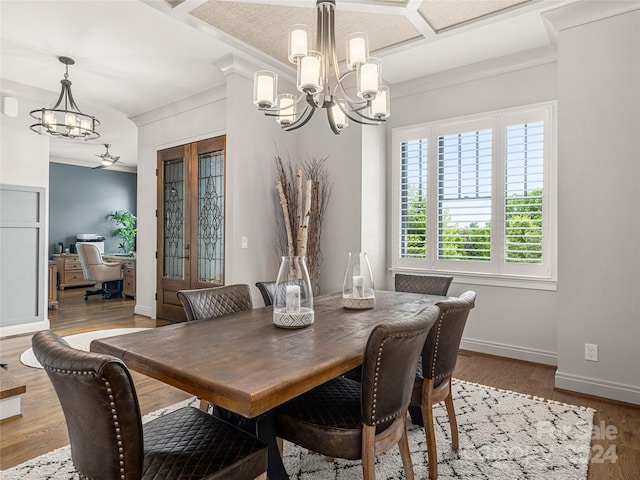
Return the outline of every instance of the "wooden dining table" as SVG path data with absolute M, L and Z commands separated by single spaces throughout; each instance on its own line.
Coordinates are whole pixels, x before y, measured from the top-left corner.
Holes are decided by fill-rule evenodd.
M 325 295 L 314 298 L 315 322 L 302 330 L 277 328 L 272 321 L 272 307 L 265 307 L 236 313 L 215 319 L 173 324 L 134 333 L 94 340 L 91 344 L 91 351 L 112 355 L 123 360 L 128 368 L 188 392 L 244 419 L 254 419 L 247 428 L 269 444 L 269 466 L 268 475 L 270 479 L 288 478 L 275 444 L 271 412 L 279 405 L 361 364 L 365 346 L 370 333 L 377 324 L 409 318 L 427 307 L 451 297 L 376 290 L 375 308 L 368 310 L 349 310 L 342 308 L 342 294 Z

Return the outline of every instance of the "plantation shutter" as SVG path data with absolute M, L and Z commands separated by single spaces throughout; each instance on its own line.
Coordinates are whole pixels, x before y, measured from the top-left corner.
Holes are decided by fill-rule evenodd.
M 427 230 L 426 219 L 427 197 L 427 139 L 422 139 L 406 141 L 401 143 L 400 165 L 401 169 L 400 176 L 400 225 L 399 234 L 400 258 L 426 258 L 427 248 Z
M 505 130 L 505 173 L 504 261 L 508 263 L 535 264 L 543 264 L 543 204 L 544 162 L 544 121 L 507 126 Z
M 491 255 L 492 134 L 491 128 L 460 133 L 438 136 L 438 233 L 437 248 L 439 260 L 460 261 L 479 261 L 490 262 Z

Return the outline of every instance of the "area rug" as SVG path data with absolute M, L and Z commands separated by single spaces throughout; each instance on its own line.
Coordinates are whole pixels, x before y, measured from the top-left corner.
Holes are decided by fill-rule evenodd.
M 452 452 L 446 411 L 442 405 L 434 407 L 439 462 L 439 480 L 461 479 L 470 480 L 585 480 L 587 475 L 594 410 L 533 397 L 458 380 L 453 380 L 454 399 L 459 427 L 459 452 Z M 306 450 L 285 441 L 284 462 L 291 479 L 302 480 L 358 480 L 363 478 L 360 461 L 335 460 L 327 463 L 321 455 L 309 454 Z M 66 480 L 77 479 L 68 446 L 53 451 L 5 471 L 0 476 L 4 480 Z M 424 429 L 409 424 L 409 438 L 416 479 L 428 479 L 428 468 Z M 404 478 L 400 456 L 396 448 L 376 458 L 376 479 L 381 480 L 395 480 Z M 143 422 L 190 403 L 195 406 L 197 402 L 194 398 L 144 416 Z
M 149 329 L 140 327 L 142 328 L 128 328 L 106 329 L 93 331 L 71 335 L 63 337 L 72 347 L 89 352 L 91 340 L 103 338 L 136 332 Z M 42 367 L 36 358 L 31 347 L 21 354 L 20 359 L 21 363 L 27 366 L 35 368 L 42 368 Z

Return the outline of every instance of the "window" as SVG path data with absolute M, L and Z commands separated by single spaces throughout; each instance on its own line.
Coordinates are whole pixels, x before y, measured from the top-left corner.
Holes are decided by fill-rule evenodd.
M 545 104 L 449 121 L 395 129 L 393 133 L 394 163 L 393 268 L 397 270 L 430 270 L 494 278 L 555 281 L 556 220 L 555 164 L 553 114 L 553 105 Z

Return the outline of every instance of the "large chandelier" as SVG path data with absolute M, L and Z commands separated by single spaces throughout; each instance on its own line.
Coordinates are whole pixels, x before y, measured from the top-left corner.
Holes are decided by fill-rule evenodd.
M 289 28 L 288 59 L 297 67 L 297 89 L 300 95 L 278 94 L 278 78 L 276 73 L 265 70 L 257 71 L 254 75 L 254 104 L 268 116 L 274 116 L 284 130 L 289 131 L 302 127 L 309 121 L 317 109 L 326 109 L 330 128 L 336 134 L 340 134 L 350 121 L 366 125 L 378 125 L 390 116 L 389 97 L 389 88 L 381 84 L 381 63 L 379 59 L 369 57 L 368 38 L 364 32 L 352 33 L 346 37 L 346 62 L 344 73 L 341 73 L 335 49 L 335 0 L 317 0 L 317 24 L 315 50 L 310 49 L 310 29 L 305 25 L 294 25 Z
M 58 60 L 65 65 L 65 71 L 64 78 L 61 82 L 62 86 L 60 95 L 54 107 L 37 109 L 30 112 L 30 115 L 38 121 L 38 123 L 31 125 L 30 129 L 39 134 L 48 134 L 55 137 L 78 138 L 83 138 L 86 140 L 92 140 L 101 137 L 95 128 L 101 124 L 95 117 L 82 113 L 77 106 L 71 92 L 71 81 L 68 80 L 68 66 L 72 65 L 76 62 L 69 57 L 61 56 Z

